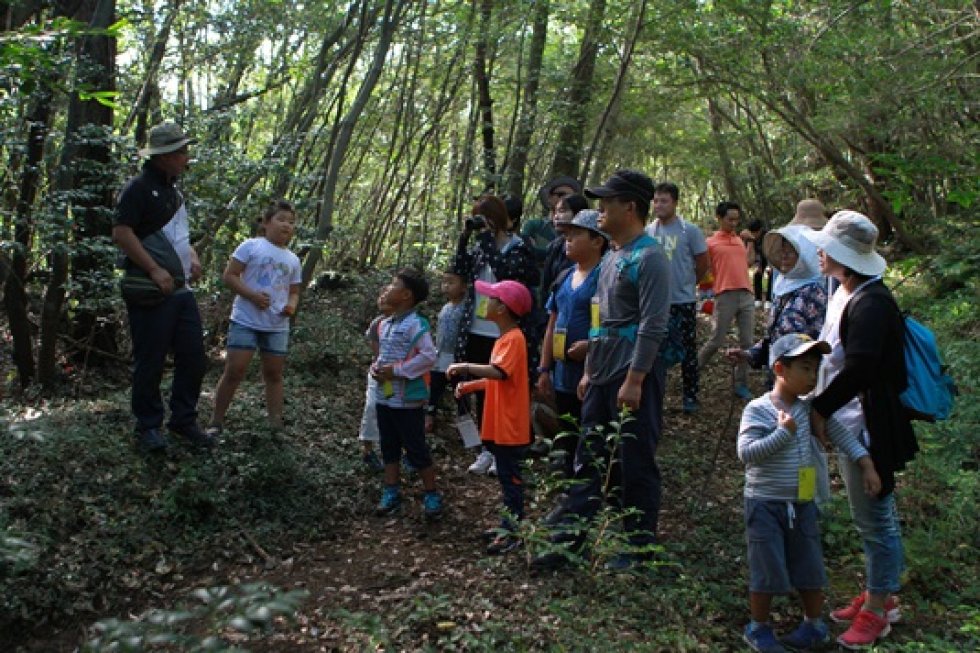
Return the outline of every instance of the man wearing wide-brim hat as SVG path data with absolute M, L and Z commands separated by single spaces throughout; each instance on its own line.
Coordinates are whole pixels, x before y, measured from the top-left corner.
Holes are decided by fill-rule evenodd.
M 147 159 L 140 174 L 129 180 L 120 192 L 114 216 L 113 239 L 124 255 L 125 279 L 142 276 L 146 280 L 147 291 L 138 297 L 124 293 L 130 325 L 133 353 L 133 370 L 131 404 L 136 423 L 136 444 L 145 453 L 162 453 L 169 445 L 162 432 L 164 412 L 160 388 L 167 352 L 174 352 L 174 374 L 171 388 L 169 430 L 181 436 L 193 447 L 209 447 L 214 444 L 201 430 L 197 420 L 197 405 L 206 364 L 200 315 L 194 294 L 188 286 L 200 276 L 201 268 L 198 257 L 190 243 L 187 207 L 182 194 L 175 184 L 178 178 L 189 166 L 189 146 L 197 142 L 173 122 L 165 122 L 150 129 L 147 146 L 138 151 Z

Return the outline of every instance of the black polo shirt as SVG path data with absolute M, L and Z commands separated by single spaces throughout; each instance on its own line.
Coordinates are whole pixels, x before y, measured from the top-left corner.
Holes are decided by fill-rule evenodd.
M 165 226 L 175 215 L 184 202 L 183 197 L 174 182 L 148 160 L 144 164 L 142 172 L 128 181 L 120 192 L 114 215 L 114 223 L 131 227 L 136 235 L 141 240 Z

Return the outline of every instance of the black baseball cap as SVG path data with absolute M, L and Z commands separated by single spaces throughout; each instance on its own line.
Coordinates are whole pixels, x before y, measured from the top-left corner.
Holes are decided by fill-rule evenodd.
M 646 174 L 633 170 L 624 169 L 616 171 L 603 185 L 585 189 L 585 195 L 590 198 L 606 198 L 626 195 L 637 197 L 643 201 L 648 202 L 653 198 L 655 186 L 652 180 Z

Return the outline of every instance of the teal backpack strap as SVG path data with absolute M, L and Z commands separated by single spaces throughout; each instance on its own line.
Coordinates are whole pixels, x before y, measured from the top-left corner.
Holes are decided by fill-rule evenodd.
M 638 285 L 638 261 L 640 256 L 644 250 L 659 243 L 659 239 L 645 233 L 637 239 L 628 257 L 621 259 L 618 264 L 621 271 L 625 270 L 630 280 L 634 285 Z

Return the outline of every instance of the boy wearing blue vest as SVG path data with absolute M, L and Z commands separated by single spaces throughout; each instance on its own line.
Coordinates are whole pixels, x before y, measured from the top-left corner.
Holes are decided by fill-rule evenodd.
M 770 346 L 769 363 L 775 376 L 775 389 L 749 403 L 742 414 L 736 452 L 746 467 L 744 494 L 746 535 L 748 555 L 751 622 L 745 628 L 743 638 L 752 649 L 764 653 L 779 653 L 786 650 L 811 650 L 825 645 L 830 639 L 828 628 L 822 619 L 826 574 L 824 569 L 816 500 L 830 498 L 824 455 L 811 431 L 809 401 L 800 398 L 815 389 L 821 358 L 832 350 L 827 342 L 814 340 L 805 334 L 793 333 L 782 336 Z M 871 497 L 881 489 L 881 481 L 867 451 L 851 432 L 831 418 L 827 431 L 836 448 L 861 469 L 863 490 Z M 779 641 L 769 623 L 773 595 L 788 593 L 792 588 L 798 592 L 804 612 L 804 619 L 797 629 Z
M 384 466 L 384 490 L 376 512 L 379 516 L 395 514 L 401 509 L 400 464 L 403 450 L 410 464 L 417 469 L 424 488 L 423 504 L 425 517 L 432 520 L 441 516 L 443 509 L 442 495 L 436 490 L 435 471 L 424 433 L 424 407 L 429 395 L 426 377 L 436 361 L 437 351 L 432 340 L 428 322 L 416 312 L 416 305 L 427 298 L 429 287 L 424 277 L 413 269 L 403 269 L 398 272 L 382 293 L 381 299 L 393 313 L 379 325 L 379 353 L 371 369 L 372 376 L 377 383 L 376 406 L 381 449 Z
M 621 408 L 630 409 L 630 419 L 623 421 L 614 456 L 619 464 L 618 497 L 627 513 L 624 525 L 634 551 L 617 556 L 608 566 L 622 571 L 650 557 L 649 546 L 655 542 L 661 494 L 660 473 L 654 456 L 661 432 L 665 368 L 658 361 L 659 347 L 668 327 L 670 266 L 661 244 L 643 231 L 655 185 L 647 175 L 634 170 L 617 170 L 602 186 L 585 190 L 586 196 L 599 199 L 599 229 L 609 235 L 614 247 L 602 260 L 596 295 L 593 297 L 588 351 L 583 378 L 577 389 L 582 402 L 583 438 L 576 453 L 574 483 L 563 505 L 553 542 L 567 544 L 572 551 L 581 551 L 585 536 L 582 520 L 590 520 L 603 505 L 602 490 L 608 459 L 606 435 L 616 430 L 609 423 L 619 421 Z M 567 563 L 570 557 L 559 550 L 537 556 L 531 564 L 538 569 L 554 569 Z

